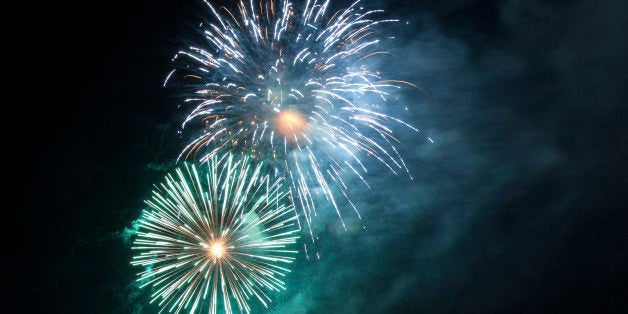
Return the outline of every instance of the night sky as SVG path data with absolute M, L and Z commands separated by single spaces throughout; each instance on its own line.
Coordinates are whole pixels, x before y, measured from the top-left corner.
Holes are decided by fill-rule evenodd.
M 319 259 L 306 259 L 302 253 L 287 280 L 288 291 L 278 295 L 266 313 L 618 313 L 628 291 L 628 126 L 628 25 L 626 1 L 494 1 L 454 0 L 430 1 L 365 1 L 365 7 L 386 9 L 385 17 L 398 17 L 403 21 L 387 30 L 397 39 L 385 42 L 394 56 L 381 60 L 385 76 L 413 81 L 425 90 L 425 95 L 409 88 L 400 95 L 408 111 L 390 108 L 391 112 L 421 129 L 420 133 L 399 129 L 404 155 L 414 180 L 403 175 L 395 176 L 376 166 L 369 173 L 370 190 L 356 181 L 351 197 L 362 212 L 362 221 L 348 214 L 346 232 L 328 207 L 317 221 Z M 176 133 L 184 114 L 174 91 L 161 86 L 175 52 L 199 36 L 194 28 L 206 13 L 196 1 L 113 1 L 59 1 L 32 5 L 31 59 L 23 60 L 31 89 L 24 99 L 24 138 L 16 150 L 26 157 L 19 166 L 29 169 L 25 199 L 30 206 L 28 221 L 19 224 L 30 245 L 25 281 L 23 312 L 54 313 L 155 313 L 158 309 L 147 305 L 148 291 L 141 291 L 133 284 L 137 270 L 130 265 L 131 224 L 139 215 L 152 186 L 170 170 L 183 143 Z

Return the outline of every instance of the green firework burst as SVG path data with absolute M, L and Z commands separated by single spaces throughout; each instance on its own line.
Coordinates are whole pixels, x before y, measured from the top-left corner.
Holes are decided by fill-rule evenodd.
M 262 165 L 252 166 L 247 157 L 237 159 L 229 153 L 219 158 L 213 157 L 199 167 L 187 164 L 166 177 L 162 183 L 156 186 L 139 220 L 140 227 L 132 248 L 136 253 L 131 264 L 144 267 L 137 280 L 142 283 L 141 287 L 152 286 L 151 304 L 156 301 L 163 311 L 175 312 L 186 311 L 194 312 L 202 308 L 211 313 L 221 312 L 232 313 L 235 305 L 242 312 L 251 312 L 249 300 L 257 299 L 266 307 L 271 300 L 270 293 L 286 289 L 282 278 L 289 271 L 288 267 L 294 260 L 298 250 L 293 249 L 299 236 L 299 226 L 289 195 L 281 180 L 262 173 Z

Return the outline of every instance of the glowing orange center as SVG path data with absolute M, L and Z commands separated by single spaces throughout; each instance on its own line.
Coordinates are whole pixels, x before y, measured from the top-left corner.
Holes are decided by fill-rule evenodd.
M 300 138 L 306 130 L 308 125 L 304 117 L 298 111 L 292 110 L 284 110 L 276 117 L 275 122 L 276 128 L 279 133 L 288 139 L 295 140 L 295 135 Z

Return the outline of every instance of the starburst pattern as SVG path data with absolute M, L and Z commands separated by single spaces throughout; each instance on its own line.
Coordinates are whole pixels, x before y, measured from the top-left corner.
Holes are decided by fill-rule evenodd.
M 246 157 L 235 160 L 233 155 L 227 154 L 218 159 L 218 155 L 213 155 L 200 168 L 187 164 L 166 177 L 164 182 L 156 186 L 139 220 L 139 231 L 132 247 L 137 253 L 130 264 L 146 268 L 138 274 L 142 287 L 153 286 L 151 303 L 157 301 L 162 310 L 179 312 L 184 310 L 194 312 L 198 309 L 207 307 L 210 313 L 233 313 L 235 304 L 240 312 L 250 312 L 249 299 L 257 299 L 266 307 L 271 300 L 271 292 L 285 289 L 284 277 L 297 252 L 293 248 L 298 238 L 299 231 L 293 206 L 288 199 L 289 195 L 281 180 L 263 174 L 262 165 L 252 166 Z
M 190 112 L 181 126 L 192 137 L 179 158 L 185 160 L 206 160 L 223 151 L 252 155 L 274 168 L 277 175 L 288 181 L 301 217 L 312 235 L 311 221 L 317 213 L 317 195 L 322 195 L 334 209 L 344 226 L 337 198 L 346 199 L 359 218 L 359 212 L 348 197 L 351 176 L 369 186 L 365 177 L 368 169 L 363 157 L 371 157 L 394 173 L 409 172 L 398 150 L 399 143 L 393 131 L 397 124 L 418 131 L 406 122 L 383 112 L 394 93 L 404 84 L 416 86 L 410 83 L 382 78 L 380 71 L 368 68 L 371 57 L 388 53 L 380 48 L 381 24 L 398 21 L 393 19 L 377 19 L 382 10 L 365 10 L 357 1 L 343 9 L 331 13 L 329 1 L 310 0 L 298 5 L 286 0 L 262 1 L 236 2 L 236 11 L 222 6 L 218 8 L 206 1 L 213 17 L 212 21 L 199 26 L 206 41 L 177 53 L 174 59 L 176 67 L 166 78 L 166 84 L 178 85 L 187 96 L 183 104 Z

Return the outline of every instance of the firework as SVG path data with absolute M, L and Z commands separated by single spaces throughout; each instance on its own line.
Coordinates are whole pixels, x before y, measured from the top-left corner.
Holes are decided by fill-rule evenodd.
M 214 154 L 200 169 L 188 164 L 178 169 L 174 175 L 168 175 L 160 185 L 156 186 L 151 198 L 145 202 L 150 207 L 144 210 L 139 220 L 139 231 L 132 247 L 137 253 L 133 258 L 131 265 L 142 266 L 146 269 L 138 274 L 142 287 L 152 286 L 151 304 L 156 301 L 163 311 L 176 312 L 208 308 L 210 313 L 222 312 L 232 313 L 236 305 L 239 312 L 250 312 L 249 299 L 258 299 L 265 307 L 270 301 L 270 292 L 286 289 L 282 278 L 289 271 L 286 267 L 294 261 L 297 251 L 291 249 L 297 240 L 299 231 L 293 207 L 281 179 L 275 180 L 261 171 L 263 165 L 251 166 L 248 158 L 241 158 L 237 161 L 229 154 L 220 159 Z
M 167 77 L 165 84 L 180 84 L 187 95 L 184 104 L 190 111 L 182 126 L 184 130 L 192 130 L 191 139 L 178 158 L 185 160 L 205 160 L 224 150 L 239 154 L 249 154 L 275 168 L 275 172 L 289 181 L 291 191 L 311 234 L 311 222 L 316 213 L 317 196 L 322 195 L 333 207 L 344 226 L 337 198 L 346 199 L 359 218 L 359 213 L 348 197 L 350 182 L 346 176 L 354 176 L 368 186 L 365 176 L 368 168 L 361 158 L 372 157 L 395 174 L 408 171 L 398 151 L 399 143 L 392 130 L 399 125 L 418 130 L 399 119 L 381 111 L 393 93 L 407 82 L 383 79 L 378 71 L 368 68 L 370 57 L 388 53 L 379 48 L 380 24 L 398 21 L 377 19 L 382 10 L 366 10 L 355 3 L 340 11 L 328 12 L 330 1 L 309 0 L 299 5 L 286 0 L 237 2 L 236 8 L 216 7 L 205 1 L 213 15 L 212 22 L 200 25 L 206 42 L 178 52 L 174 59 L 176 67 Z

